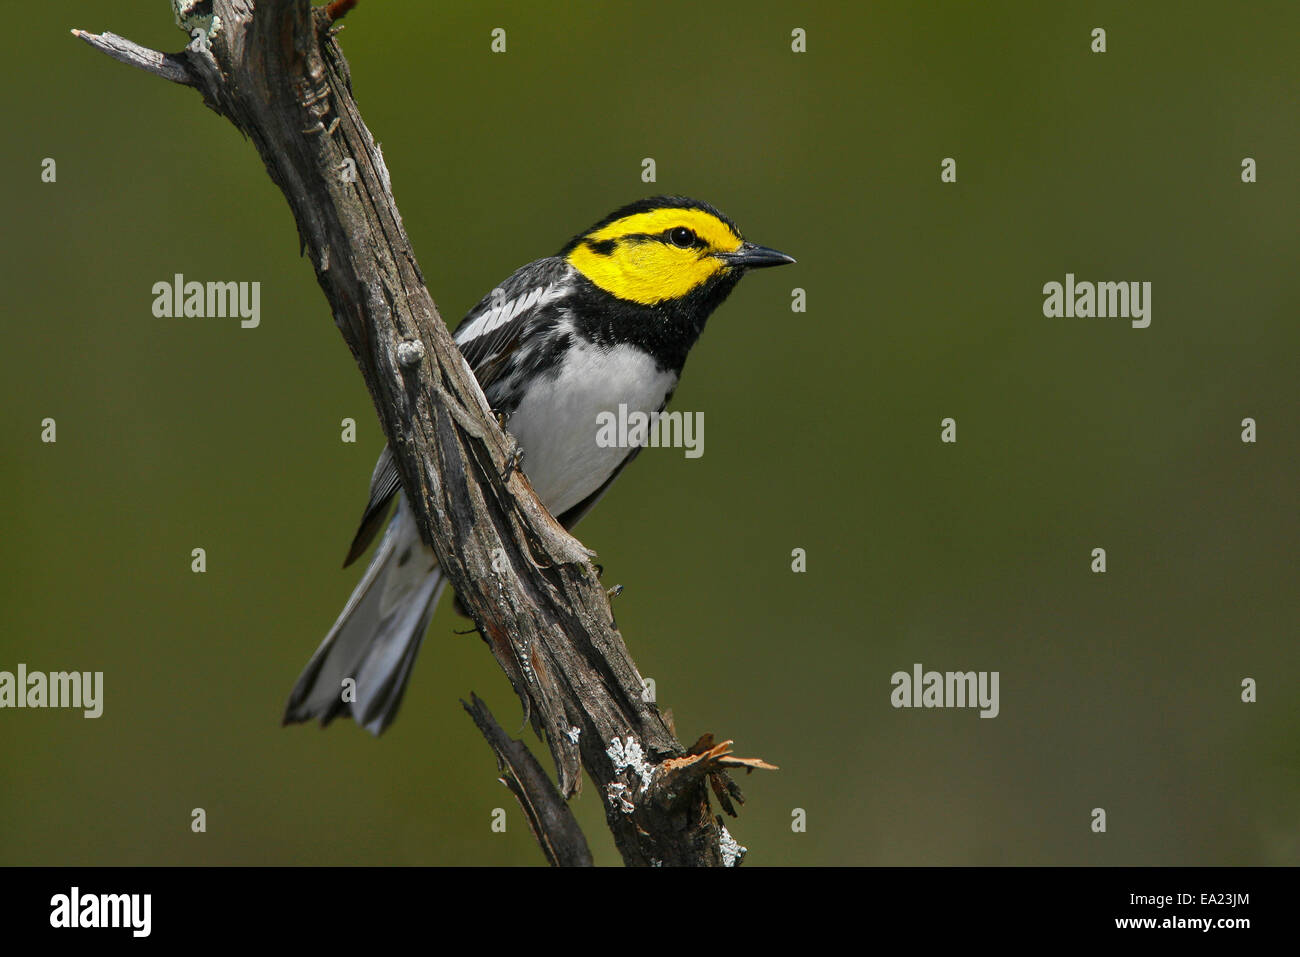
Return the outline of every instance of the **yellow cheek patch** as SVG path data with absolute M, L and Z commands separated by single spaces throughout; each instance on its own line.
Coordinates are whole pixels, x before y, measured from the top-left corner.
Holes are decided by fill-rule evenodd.
M 622 299 L 648 305 L 679 298 L 727 268 L 713 253 L 738 251 L 743 241 L 726 223 L 709 213 L 696 209 L 666 208 L 631 215 L 607 225 L 584 237 L 567 256 L 568 262 L 600 288 Z M 706 248 L 681 248 L 655 237 L 679 226 L 689 228 L 704 244 Z
M 575 248 L 568 257 L 569 263 L 600 288 L 620 298 L 647 305 L 682 297 L 726 267 L 706 251 L 697 249 L 682 249 L 653 240 L 619 242 L 608 255 L 594 251 L 584 243 Z

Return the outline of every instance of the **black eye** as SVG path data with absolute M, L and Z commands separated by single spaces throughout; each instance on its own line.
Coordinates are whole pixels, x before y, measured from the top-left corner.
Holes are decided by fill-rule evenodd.
M 696 238 L 695 234 L 687 227 L 680 226 L 670 230 L 669 237 L 672 243 L 677 246 L 683 248 L 688 248 L 695 244 Z

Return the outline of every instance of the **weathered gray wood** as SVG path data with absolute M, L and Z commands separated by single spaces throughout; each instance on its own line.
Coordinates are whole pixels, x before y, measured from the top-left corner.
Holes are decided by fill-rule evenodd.
M 499 770 L 503 772 L 500 781 L 516 796 L 533 833 L 549 863 L 555 866 L 590 866 L 593 862 L 586 841 L 568 805 L 556 790 L 536 759 L 521 741 L 511 739 L 500 727 L 483 701 L 471 694 L 471 703 L 461 703 L 473 719 L 497 757 Z
M 331 34 L 332 17 L 351 3 L 313 9 L 306 0 L 215 0 L 210 4 L 185 4 L 191 44 L 178 55 L 160 55 L 110 34 L 77 36 L 115 58 L 200 90 L 206 103 L 249 137 L 292 208 L 302 249 L 309 256 L 341 332 L 362 371 L 422 532 L 521 700 L 534 727 L 545 737 L 557 768 L 559 791 L 566 799 L 578 790 L 584 765 L 598 787 L 617 846 L 627 864 L 716 865 L 724 862 L 720 828 L 710 810 L 705 781 L 720 782 L 723 768 L 746 763 L 721 755 L 689 757 L 654 704 L 642 699 L 643 682 L 614 623 L 589 552 L 550 517 L 512 461 L 512 444 L 499 427 L 436 309 L 403 228 L 383 158 L 352 98 L 347 64 Z M 503 549 L 505 572 L 492 569 L 495 549 Z
M 194 85 L 188 68 L 181 57 L 157 52 L 146 48 L 110 32 L 98 35 L 73 28 L 72 33 L 92 46 L 117 60 L 173 82 L 185 85 Z

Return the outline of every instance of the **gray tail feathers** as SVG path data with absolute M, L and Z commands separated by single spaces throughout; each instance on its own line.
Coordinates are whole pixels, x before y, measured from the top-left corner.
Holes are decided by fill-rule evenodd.
M 446 582 L 432 552 L 424 546 L 405 502 L 399 496 L 397 509 L 367 569 L 339 617 L 303 671 L 290 696 L 284 716 L 285 724 L 319 719 L 323 726 L 344 712 L 376 736 L 390 724 L 397 712 L 416 656 Z

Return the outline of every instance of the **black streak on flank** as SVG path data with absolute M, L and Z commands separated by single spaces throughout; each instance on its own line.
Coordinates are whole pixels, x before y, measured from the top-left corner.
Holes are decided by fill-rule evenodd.
M 602 256 L 611 256 L 617 244 L 615 240 L 611 239 L 598 241 L 592 240 L 586 240 L 586 246 L 593 252 Z

